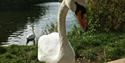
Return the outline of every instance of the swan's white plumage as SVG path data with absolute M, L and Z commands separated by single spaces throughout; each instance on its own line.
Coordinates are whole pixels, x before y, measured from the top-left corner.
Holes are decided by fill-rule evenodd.
M 76 6 L 75 2 L 78 2 L 76 3 L 81 2 L 79 3 L 84 2 L 82 3 L 83 5 L 85 0 L 63 0 L 63 2 L 61 4 L 58 15 L 58 32 L 60 33 L 55 32 L 50 34 L 41 36 L 38 41 L 38 60 L 41 61 L 45 61 L 47 63 L 75 63 L 75 53 L 71 45 L 66 36 L 66 32 L 65 21 L 68 10 L 71 10 L 75 12 L 76 8 Z
M 56 61 L 59 61 L 57 59 L 59 58 L 60 50 L 61 43 L 59 41 L 59 33 L 55 32 L 52 33 L 47 35 L 45 35 L 41 36 L 38 42 L 38 60 L 40 61 L 44 61 L 54 63 L 56 63 Z M 53 61 L 54 61 L 54 62 L 53 62 Z
M 47 35 L 45 35 L 41 36 L 38 41 L 38 60 L 40 61 L 44 61 L 48 63 L 70 63 L 68 62 L 72 63 L 75 63 L 75 53 L 70 43 L 68 42 L 64 43 L 64 45 L 62 45 L 62 44 L 59 40 L 59 33 L 55 32 L 52 33 Z

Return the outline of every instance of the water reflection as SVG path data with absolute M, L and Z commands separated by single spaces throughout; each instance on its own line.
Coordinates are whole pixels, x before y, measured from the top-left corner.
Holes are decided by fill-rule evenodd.
M 32 8 L 27 11 L 16 11 L 16 12 L 14 11 L 0 12 L 0 30 L 1 28 L 0 35 L 0 42 L 3 43 L 15 44 L 24 45 L 26 44 L 26 37 L 31 34 L 32 34 L 34 30 L 36 37 L 36 42 L 38 38 L 43 34 L 45 34 L 42 32 L 46 29 L 46 25 L 47 25 L 53 22 L 53 23 L 57 22 L 57 17 L 58 9 L 60 4 L 55 2 L 53 3 L 44 3 L 33 6 Z M 76 20 L 73 14 L 71 13 L 73 12 L 69 12 L 68 16 L 67 17 L 67 24 L 66 24 L 68 29 L 72 26 L 70 25 L 77 22 L 75 22 Z M 31 44 L 32 44 L 32 42 L 28 43 Z
M 45 12 L 46 8 L 44 7 L 35 6 L 31 8 L 31 9 L 23 11 L 1 11 L 0 14 L 0 43 L 3 42 L 7 42 L 9 36 L 10 36 L 14 37 L 20 35 L 22 33 L 23 33 L 23 30 L 26 24 L 29 22 L 31 22 L 31 23 L 35 21 L 38 21 L 36 20 L 40 18 L 38 17 L 45 15 Z M 22 30 L 22 31 L 18 31 L 16 30 Z M 16 31 L 18 32 L 17 33 L 13 33 L 13 32 L 17 32 Z M 40 10 L 41 9 L 43 10 Z

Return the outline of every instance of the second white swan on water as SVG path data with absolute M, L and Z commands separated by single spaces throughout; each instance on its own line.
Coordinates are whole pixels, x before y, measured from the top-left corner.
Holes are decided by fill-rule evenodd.
M 84 7 L 85 3 L 86 0 L 63 0 L 63 2 L 61 4 L 58 15 L 58 32 L 54 32 L 47 35 L 44 35 L 39 38 L 38 43 L 38 59 L 39 61 L 43 61 L 47 63 L 75 63 L 75 54 L 74 50 L 71 45 L 67 38 L 66 33 L 66 28 L 65 23 L 66 17 L 68 10 L 70 10 L 74 12 L 75 12 L 77 18 L 79 22 L 79 23 L 84 30 L 87 30 L 88 25 L 86 17 L 87 17 L 86 14 L 85 5 Z

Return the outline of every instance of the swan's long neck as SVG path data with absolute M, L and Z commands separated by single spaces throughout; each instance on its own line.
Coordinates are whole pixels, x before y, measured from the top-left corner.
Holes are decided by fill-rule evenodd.
M 59 37 L 61 45 L 60 51 L 59 54 L 60 54 L 59 59 L 59 63 L 69 63 L 67 62 L 75 63 L 75 53 L 73 49 L 68 41 L 66 34 L 66 16 L 68 12 L 69 9 L 65 4 L 64 0 L 63 1 L 60 8 L 58 18 L 58 27 Z
M 58 29 L 60 40 L 62 44 L 63 45 L 67 43 L 68 41 L 66 35 L 66 23 L 65 25 L 66 21 L 65 23 L 66 19 L 66 16 L 68 12 L 68 10 L 67 6 L 66 6 L 64 1 L 63 1 L 60 7 L 59 11 L 58 15 L 59 13 L 58 18 Z

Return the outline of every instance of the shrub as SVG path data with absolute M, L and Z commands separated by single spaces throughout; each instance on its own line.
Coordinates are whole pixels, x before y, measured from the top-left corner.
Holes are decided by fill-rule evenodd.
M 107 0 L 89 0 L 88 3 L 88 18 L 89 20 L 90 30 L 95 31 L 99 30 L 104 31 L 115 31 L 113 30 L 117 31 L 121 31 L 124 30 L 125 26 L 125 20 L 124 16 L 125 18 L 125 13 L 124 9 L 125 11 L 125 7 L 124 3 L 125 5 L 125 0 L 109 0 L 111 1 Z

